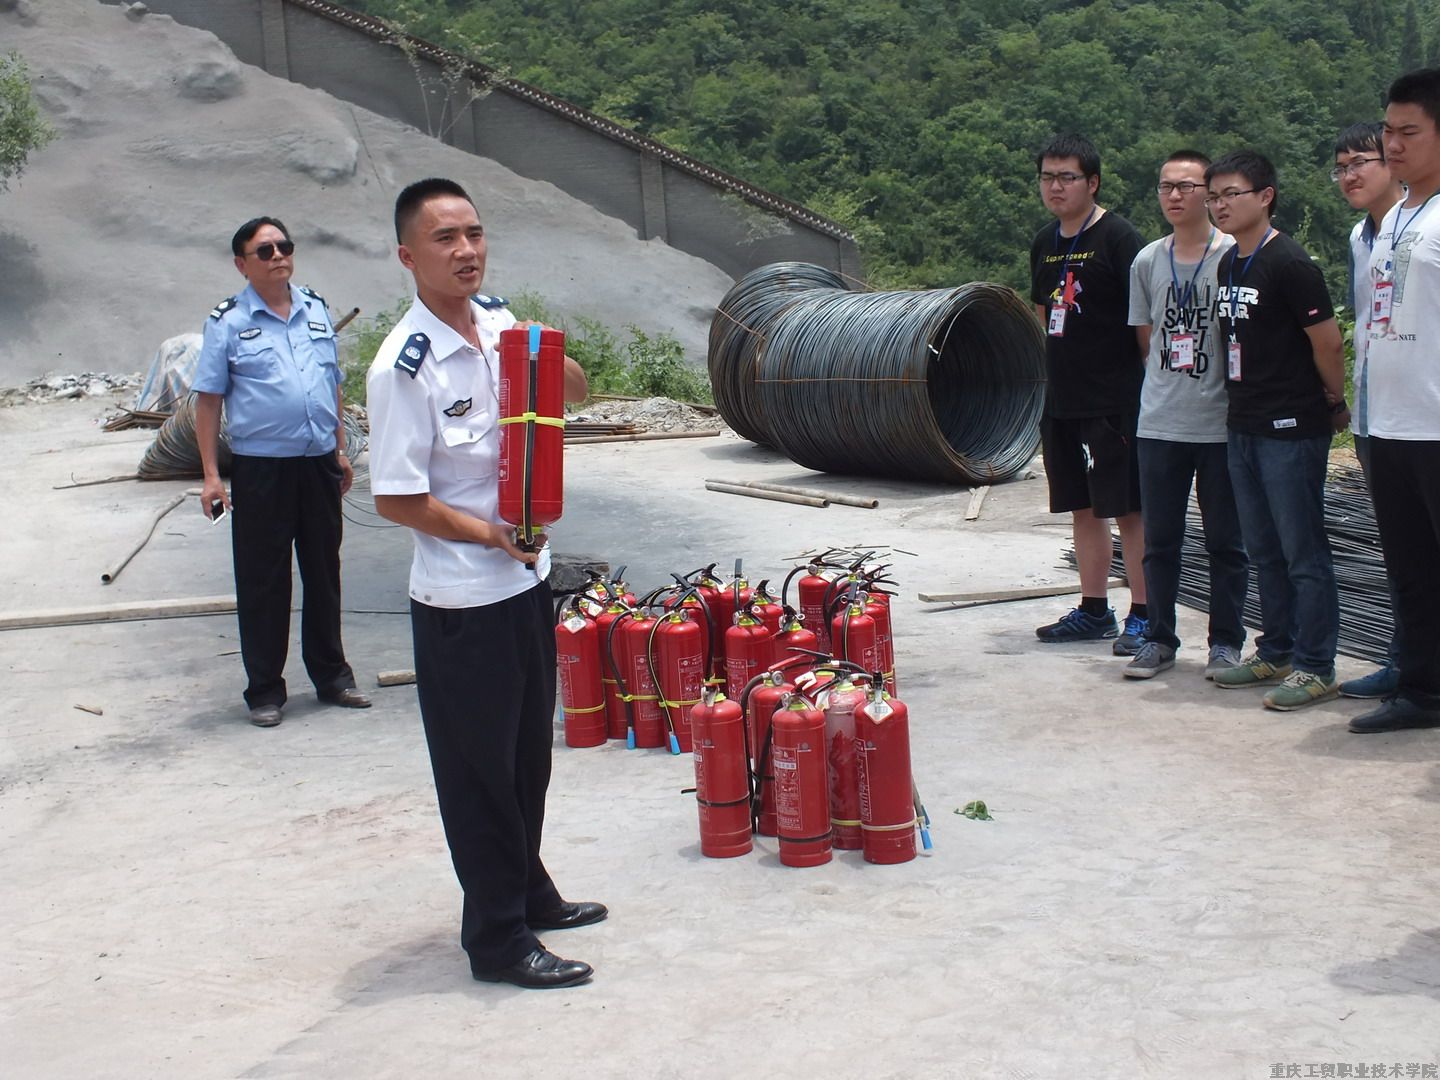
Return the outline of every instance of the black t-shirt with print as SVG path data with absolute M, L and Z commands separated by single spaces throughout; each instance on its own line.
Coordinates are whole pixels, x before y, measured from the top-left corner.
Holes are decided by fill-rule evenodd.
M 1063 337 L 1047 336 L 1047 373 L 1046 414 L 1062 418 L 1082 418 L 1137 413 L 1144 370 L 1135 331 L 1129 324 L 1130 267 L 1144 242 L 1131 223 L 1117 213 L 1105 212 L 1077 237 L 1061 237 L 1057 222 L 1043 227 L 1034 239 L 1030 253 L 1032 301 L 1049 311 L 1053 301 L 1062 296 L 1068 275 L 1073 303 L 1067 310 Z
M 1302 247 L 1286 234 L 1276 234 L 1256 252 L 1248 268 L 1233 246 L 1219 261 L 1214 322 L 1220 333 L 1220 359 L 1227 366 L 1228 428 L 1239 432 L 1283 438 L 1305 438 L 1331 434 L 1331 416 L 1306 329 L 1333 317 L 1334 312 L 1322 273 Z M 1228 344 L 1233 333 L 1241 348 L 1240 380 L 1230 379 Z

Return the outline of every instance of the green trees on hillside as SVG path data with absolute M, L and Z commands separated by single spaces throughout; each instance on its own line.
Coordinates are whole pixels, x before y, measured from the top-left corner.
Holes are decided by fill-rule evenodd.
M 8 189 L 9 179 L 20 177 L 31 151 L 42 147 L 54 137 L 54 132 L 41 115 L 32 100 L 27 68 L 19 54 L 13 51 L 0 57 L 0 193 Z
M 1282 178 L 1279 224 L 1320 255 L 1337 290 L 1344 275 L 1344 240 L 1353 216 L 1327 178 L 1335 132 L 1355 120 L 1380 117 L 1383 90 L 1393 76 L 1440 50 L 1440 0 L 1092 0 L 875 0 L 859 6 L 851 0 L 737 0 L 722 7 L 696 0 L 351 0 L 374 14 L 403 17 L 418 33 L 441 40 L 445 28 L 492 43 L 515 77 L 577 102 L 716 166 L 825 212 L 856 230 L 872 282 L 936 287 L 979 277 L 1021 284 L 1029 238 L 1046 217 L 1034 184 L 1033 152 L 1056 130 L 1078 130 L 1094 140 L 1104 155 L 1102 202 L 1130 216 L 1149 237 L 1164 231 L 1152 192 L 1157 163 L 1172 149 L 1190 145 L 1214 155 L 1247 144 L 1274 158 Z

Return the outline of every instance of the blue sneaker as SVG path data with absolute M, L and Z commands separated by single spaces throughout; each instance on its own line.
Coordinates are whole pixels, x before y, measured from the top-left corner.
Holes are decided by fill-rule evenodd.
M 1113 654 L 1119 656 L 1135 656 L 1140 652 L 1149 626 L 1149 620 L 1130 614 L 1125 617 L 1123 630 L 1113 645 L 1112 650 Z
M 1036 628 L 1035 634 L 1040 641 L 1048 643 L 1061 643 L 1116 638 L 1119 632 L 1113 609 L 1108 609 L 1104 616 L 1093 616 L 1078 607 L 1063 615 L 1057 622 Z
M 1395 666 L 1388 664 L 1366 676 L 1348 680 L 1339 685 L 1340 696 L 1359 699 L 1380 699 L 1395 693 L 1398 687 L 1399 671 Z

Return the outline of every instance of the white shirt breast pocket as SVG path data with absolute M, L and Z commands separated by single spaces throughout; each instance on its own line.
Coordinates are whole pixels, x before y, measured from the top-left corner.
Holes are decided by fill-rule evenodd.
M 472 421 L 468 417 L 443 426 L 440 433 L 445 448 L 444 457 L 457 478 L 466 479 L 486 478 L 494 474 L 498 466 L 498 437 L 496 425 L 492 417 L 477 417 Z

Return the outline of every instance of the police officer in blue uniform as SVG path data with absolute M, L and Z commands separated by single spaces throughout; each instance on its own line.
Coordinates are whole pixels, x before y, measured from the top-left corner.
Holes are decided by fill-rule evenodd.
M 535 933 L 584 926 L 607 917 L 603 903 L 563 901 L 539 854 L 551 766 L 556 655 L 548 586 L 549 550 L 521 551 L 498 514 L 498 335 L 518 323 L 499 298 L 478 295 L 485 269 L 486 240 L 475 207 L 461 186 L 444 179 L 412 183 L 397 198 L 395 218 L 400 261 L 416 278 L 416 300 L 382 344 L 368 377 L 371 485 L 378 513 L 412 529 L 415 543 L 409 586 L 418 696 L 445 833 L 464 895 L 460 937 L 475 978 L 531 988 L 568 987 L 590 979 L 592 967 L 548 952 Z M 579 402 L 588 392 L 582 368 L 565 358 L 565 399 Z
M 288 653 L 292 547 L 304 587 L 301 640 L 304 664 L 321 700 L 344 707 L 366 708 L 371 701 L 359 691 L 342 647 L 340 621 L 341 496 L 350 489 L 354 473 L 344 451 L 341 382 L 333 327 L 322 297 L 292 284 L 294 245 L 282 222 L 261 216 L 243 224 L 231 240 L 235 266 L 249 284 L 241 293 L 218 304 L 206 322 L 195 379 L 197 440 L 203 467 L 202 511 L 210 518 L 217 503 L 232 511 L 232 543 L 241 652 L 248 680 L 245 697 L 253 724 L 270 728 L 280 723 L 287 694 L 283 671 Z M 232 458 L 231 493 L 227 493 L 217 465 L 222 402 Z

